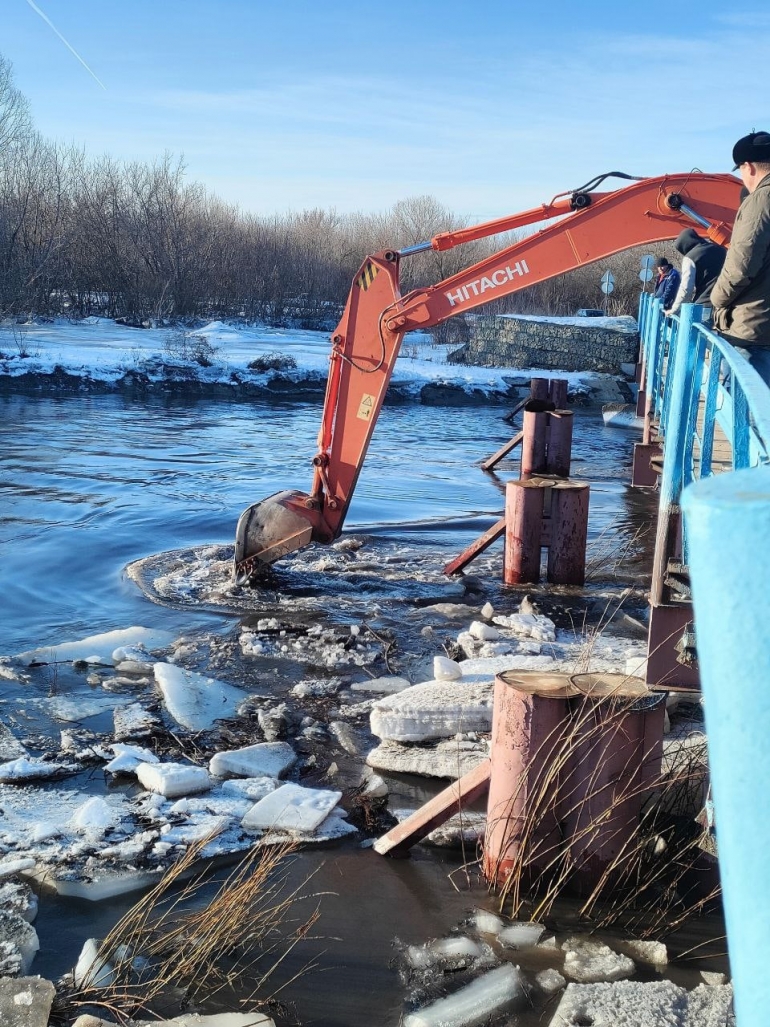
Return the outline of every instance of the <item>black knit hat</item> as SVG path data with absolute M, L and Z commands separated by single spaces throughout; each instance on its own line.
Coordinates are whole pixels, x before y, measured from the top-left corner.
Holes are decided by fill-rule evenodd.
M 761 131 L 751 133 L 738 140 L 733 149 L 732 156 L 735 163 L 733 170 L 737 170 L 744 162 L 759 163 L 770 163 L 770 133 Z
M 669 260 L 664 257 L 660 257 L 656 262 L 656 266 L 660 268 L 668 268 L 672 266 Z

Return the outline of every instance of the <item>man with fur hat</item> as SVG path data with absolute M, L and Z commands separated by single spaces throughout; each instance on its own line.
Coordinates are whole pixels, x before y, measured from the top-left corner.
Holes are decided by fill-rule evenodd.
M 753 132 L 737 141 L 733 150 L 734 169 L 739 171 L 748 194 L 741 204 L 736 216 L 730 248 L 722 270 L 711 294 L 715 327 L 742 351 L 766 383 L 770 385 L 770 132 Z

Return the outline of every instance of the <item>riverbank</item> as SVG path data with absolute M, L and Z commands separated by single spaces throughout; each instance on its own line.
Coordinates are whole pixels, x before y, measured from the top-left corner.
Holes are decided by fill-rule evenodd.
M 203 398 L 236 400 L 322 401 L 325 391 L 330 345 L 326 332 L 228 324 L 217 321 L 195 328 L 133 328 L 105 318 L 91 317 L 73 323 L 62 318 L 51 322 L 6 323 L 0 327 L 0 392 L 59 395 L 98 395 L 116 393 L 130 396 Z M 581 407 L 628 401 L 631 395 L 622 377 L 594 372 L 557 372 L 540 368 L 478 367 L 447 364 L 447 353 L 452 347 L 434 345 L 430 335 L 415 332 L 405 338 L 387 394 L 387 404 L 410 403 L 440 406 L 513 405 L 528 391 L 530 378 L 556 376 L 567 379 L 569 403 Z

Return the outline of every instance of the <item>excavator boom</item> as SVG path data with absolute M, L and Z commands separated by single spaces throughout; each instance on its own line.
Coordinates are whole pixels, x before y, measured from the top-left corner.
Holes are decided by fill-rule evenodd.
M 636 180 L 632 184 L 610 192 L 575 191 L 529 211 L 455 232 L 442 234 L 425 243 L 402 251 L 386 250 L 367 257 L 355 277 L 339 324 L 332 337 L 329 375 L 310 493 L 284 491 L 246 509 L 236 529 L 235 574 L 240 582 L 257 581 L 263 568 L 282 556 L 314 541 L 327 543 L 339 537 L 405 332 L 427 329 L 491 301 L 637 245 L 657 243 L 675 238 L 683 228 L 697 225 L 703 234 L 722 244 L 728 243 L 740 197 L 740 183 L 734 176 L 694 173 Z M 462 243 L 555 218 L 561 219 L 435 285 L 400 296 L 399 265 L 402 258 L 425 249 L 444 250 Z

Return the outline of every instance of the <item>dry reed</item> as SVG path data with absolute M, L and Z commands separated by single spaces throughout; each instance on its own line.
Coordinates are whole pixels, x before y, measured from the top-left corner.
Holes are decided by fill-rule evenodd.
M 208 902 L 203 903 L 201 893 L 209 878 L 205 871 L 194 872 L 209 838 L 190 846 L 181 858 L 167 870 L 158 883 L 129 909 L 101 943 L 92 966 L 76 986 L 71 978 L 61 998 L 68 1008 L 99 1007 L 112 1013 L 121 1023 L 137 1013 L 155 1015 L 158 1004 L 166 1004 L 171 997 L 186 1003 L 209 999 L 237 986 L 242 993 L 246 984 L 250 991 L 239 1003 L 250 1008 L 274 999 L 280 988 L 265 993 L 266 986 L 291 950 L 308 935 L 319 918 L 318 895 L 304 894 L 307 877 L 296 887 L 288 886 L 288 858 L 295 849 L 294 843 L 256 847 L 233 868 Z M 298 902 L 309 899 L 316 903 L 309 915 L 297 920 Z
M 552 730 L 532 760 L 533 772 L 522 777 L 515 793 L 494 818 L 504 822 L 516 841 L 500 857 L 513 863 L 500 889 L 500 907 L 514 916 L 539 920 L 550 914 L 557 899 L 566 894 L 580 893 L 579 916 L 597 928 L 620 924 L 644 938 L 670 934 L 691 917 L 712 906 L 720 898 L 718 885 L 701 895 L 691 886 L 703 856 L 703 832 L 694 821 L 694 813 L 702 803 L 707 770 L 701 750 L 682 750 L 675 761 L 661 762 L 661 739 L 655 739 L 643 753 L 631 749 L 625 764 L 605 774 L 605 756 L 627 728 L 627 717 L 638 700 L 614 698 L 600 702 L 572 700 L 569 717 Z M 600 872 L 589 869 L 601 847 Z M 580 762 L 583 772 L 575 774 L 575 760 Z M 585 768 L 594 767 L 586 783 Z

